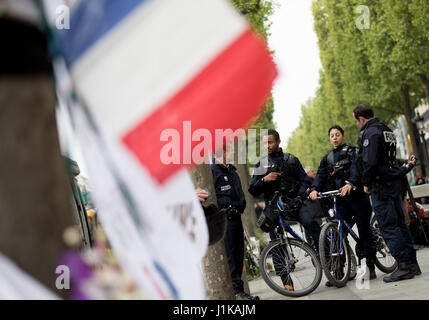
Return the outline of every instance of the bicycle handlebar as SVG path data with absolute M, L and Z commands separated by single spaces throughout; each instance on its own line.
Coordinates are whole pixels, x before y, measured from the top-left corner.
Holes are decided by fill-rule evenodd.
M 327 198 L 332 198 L 341 196 L 341 189 L 337 189 L 339 190 L 335 190 L 324 192 L 319 192 L 318 195 L 318 199 Z

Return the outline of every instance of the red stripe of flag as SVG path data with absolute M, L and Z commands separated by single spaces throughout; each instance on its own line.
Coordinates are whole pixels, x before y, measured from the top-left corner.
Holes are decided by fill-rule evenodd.
M 193 131 L 201 128 L 208 129 L 212 135 L 212 143 L 214 147 L 215 129 L 230 129 L 235 130 L 244 127 L 250 119 L 260 112 L 264 102 L 270 92 L 274 80 L 277 75 L 277 71 L 264 42 L 256 35 L 249 29 L 212 61 L 196 76 L 189 83 L 124 136 L 122 140 L 148 170 L 155 179 L 162 183 L 184 165 L 164 165 L 159 158 L 162 147 L 168 142 L 160 141 L 161 132 L 165 129 L 174 129 L 182 134 L 183 121 L 191 121 Z M 195 141 L 191 145 L 191 149 L 201 142 Z M 181 141 L 181 153 L 183 153 L 183 141 Z

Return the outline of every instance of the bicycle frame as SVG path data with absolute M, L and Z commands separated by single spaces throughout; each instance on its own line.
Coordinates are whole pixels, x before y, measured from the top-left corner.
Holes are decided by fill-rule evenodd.
M 286 219 L 281 215 L 279 215 L 279 222 L 281 227 L 289 233 L 296 239 L 300 241 L 304 241 L 291 227 L 286 221 Z M 284 208 L 283 204 L 279 198 L 277 201 L 277 204 L 281 212 L 284 212 L 285 210 L 285 206 Z
M 352 228 L 355 223 L 355 219 L 354 217 L 351 221 L 351 225 L 348 224 L 337 210 L 337 198 L 338 196 L 336 195 L 337 191 L 331 191 L 333 192 L 329 192 L 325 193 L 327 197 L 331 197 L 333 200 L 333 207 L 335 220 L 338 224 L 338 227 L 340 235 L 340 245 L 339 252 L 342 253 L 343 245 L 343 225 L 345 226 L 347 230 L 356 242 L 359 243 L 360 239 L 356 233 L 354 232 Z M 331 254 L 333 249 L 332 246 L 332 239 L 330 239 L 330 252 Z

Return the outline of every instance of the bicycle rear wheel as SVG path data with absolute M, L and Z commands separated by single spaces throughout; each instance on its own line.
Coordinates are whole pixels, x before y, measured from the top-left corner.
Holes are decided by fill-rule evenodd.
M 342 241 L 341 251 L 340 249 L 340 233 L 338 230 L 338 224 L 334 222 L 329 222 L 323 226 L 320 236 L 319 247 L 320 259 L 325 275 L 331 284 L 337 287 L 344 287 L 349 280 L 351 269 L 351 264 L 349 247 L 343 237 Z
M 397 263 L 393 256 L 392 256 L 388 247 L 382 236 L 379 228 L 377 218 L 376 220 L 375 215 L 371 220 L 370 228 L 374 239 L 377 252 L 376 253 L 376 257 L 375 264 L 379 270 L 385 273 L 392 273 L 397 267 Z
M 357 262 L 357 258 L 353 251 L 353 250 L 349 244 L 348 245 L 348 250 L 350 253 L 350 258 L 351 264 L 350 262 L 351 267 L 349 279 L 349 281 L 355 279 L 357 275 L 357 266 L 358 268 Z
M 291 297 L 298 297 L 306 295 L 314 291 L 320 283 L 322 276 L 322 267 L 315 251 L 309 245 L 304 242 L 299 241 L 295 239 L 288 239 L 288 244 L 278 240 L 273 241 L 262 251 L 259 262 L 259 266 L 262 277 L 269 287 L 280 294 Z M 290 251 L 286 250 L 289 245 Z M 293 253 L 291 257 L 288 252 Z

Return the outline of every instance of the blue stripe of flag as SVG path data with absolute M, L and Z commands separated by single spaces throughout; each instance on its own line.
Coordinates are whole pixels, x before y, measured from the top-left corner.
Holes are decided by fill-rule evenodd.
M 56 40 L 61 48 L 69 66 L 76 62 L 81 56 L 104 36 L 139 5 L 149 0 L 82 0 L 76 8 L 72 12 L 70 20 L 70 29 L 59 30 L 56 34 Z

